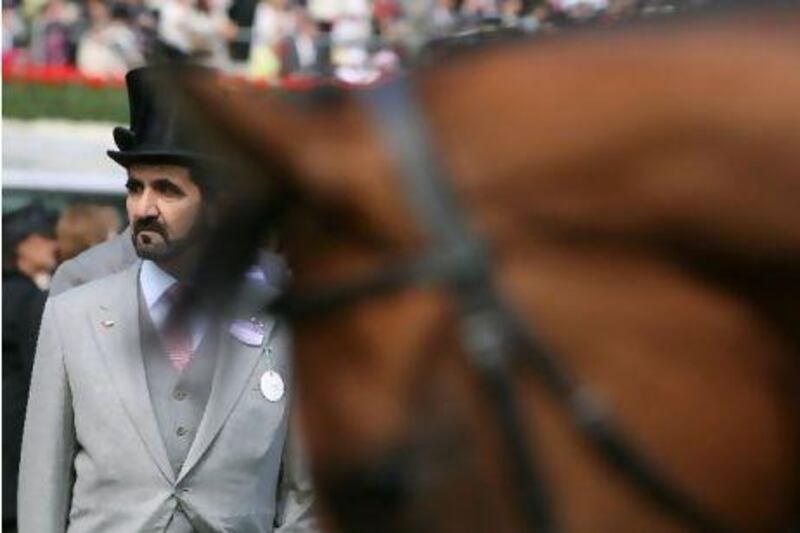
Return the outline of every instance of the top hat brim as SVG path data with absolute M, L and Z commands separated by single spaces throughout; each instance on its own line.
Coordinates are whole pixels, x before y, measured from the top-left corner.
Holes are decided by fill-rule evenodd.
M 211 163 L 214 159 L 203 155 L 187 151 L 174 150 L 170 151 L 158 150 L 138 150 L 128 151 L 108 150 L 107 155 L 124 168 L 128 168 L 133 164 L 139 163 L 148 164 L 171 164 L 183 166 L 189 166 L 200 163 Z

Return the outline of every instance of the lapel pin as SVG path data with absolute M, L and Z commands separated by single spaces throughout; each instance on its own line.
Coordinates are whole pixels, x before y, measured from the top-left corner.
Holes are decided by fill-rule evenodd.
M 101 322 L 101 325 L 107 328 L 110 328 L 114 326 L 115 324 L 116 323 L 112 320 L 105 320 Z

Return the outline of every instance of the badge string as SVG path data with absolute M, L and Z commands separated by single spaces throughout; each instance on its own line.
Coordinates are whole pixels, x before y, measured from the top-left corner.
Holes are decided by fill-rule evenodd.
M 267 362 L 267 370 L 274 371 L 273 349 L 272 344 L 273 338 L 278 325 L 277 323 L 274 323 L 268 335 L 265 336 L 261 352 Z
M 269 335 L 265 340 L 261 352 L 265 357 L 267 364 L 267 368 L 261 377 L 260 384 L 261 391 L 265 398 L 272 402 L 278 402 L 283 398 L 285 391 L 285 384 L 281 375 L 275 369 L 273 354 L 272 340 L 278 325 L 274 323 Z

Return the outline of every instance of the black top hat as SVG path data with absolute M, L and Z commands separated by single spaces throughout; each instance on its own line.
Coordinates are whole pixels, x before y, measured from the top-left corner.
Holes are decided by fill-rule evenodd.
M 110 150 L 106 153 L 118 163 L 126 168 L 134 163 L 167 163 L 187 165 L 210 159 L 207 155 L 199 151 L 197 140 L 193 138 L 191 117 L 189 108 L 178 96 L 177 92 L 172 89 L 177 76 L 194 75 L 209 75 L 213 73 L 212 69 L 195 65 L 146 66 L 132 70 L 126 76 L 131 122 L 131 128 L 116 127 L 113 132 L 114 139 L 119 150 Z

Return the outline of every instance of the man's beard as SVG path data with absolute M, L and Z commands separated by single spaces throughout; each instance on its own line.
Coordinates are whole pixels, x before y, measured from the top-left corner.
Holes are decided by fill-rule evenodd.
M 185 236 L 179 239 L 171 239 L 165 227 L 154 218 L 143 218 L 134 222 L 131 235 L 134 247 L 138 257 L 151 260 L 157 263 L 170 260 L 183 254 L 191 247 L 197 244 L 200 240 L 200 235 L 205 226 L 201 215 Z M 144 231 L 156 233 L 161 237 L 159 241 L 147 235 L 139 235 Z

